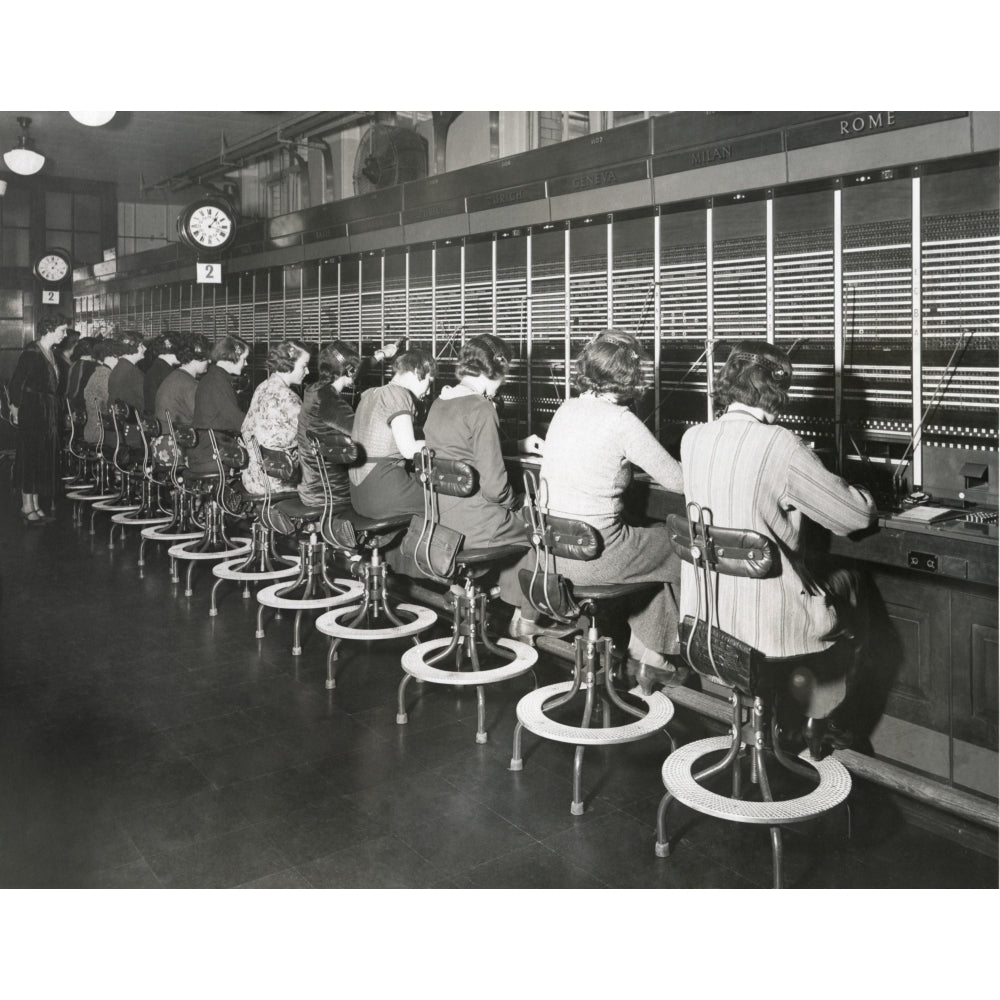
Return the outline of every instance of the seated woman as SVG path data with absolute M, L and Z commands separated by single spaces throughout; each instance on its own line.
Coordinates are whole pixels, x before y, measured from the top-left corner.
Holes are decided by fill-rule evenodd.
M 153 411 L 160 423 L 162 432 L 166 434 L 168 425 L 168 412 L 175 425 L 193 426 L 193 422 L 198 379 L 205 374 L 209 366 L 209 354 L 210 346 L 206 338 L 198 333 L 174 335 L 177 339 L 175 350 L 179 365 L 169 372 L 160 384 L 155 397 Z
M 320 437 L 331 430 L 350 436 L 353 430 L 354 412 L 342 394 L 352 384 L 362 359 L 353 348 L 338 340 L 324 345 L 318 356 L 319 375 L 316 382 L 305 390 L 298 421 L 297 438 L 301 475 L 298 492 L 301 503 L 311 507 L 321 507 L 325 500 L 318 460 L 311 455 L 308 448 L 308 434 Z M 334 507 L 342 509 L 350 506 L 350 483 L 346 467 L 336 466 L 327 470 L 333 494 Z
M 100 407 L 107 407 L 110 399 L 108 386 L 112 372 L 119 364 L 121 355 L 131 346 L 117 340 L 97 340 L 92 350 L 96 366 L 85 387 L 83 394 L 87 415 L 84 431 L 84 438 L 87 443 L 96 445 L 101 439 L 101 425 Z
M 299 343 L 289 340 L 271 347 L 267 355 L 268 378 L 256 388 L 241 429 L 244 437 L 252 435 L 261 446 L 274 450 L 291 451 L 295 446 L 301 400 L 292 387 L 301 385 L 308 370 L 310 355 L 307 349 Z M 250 463 L 241 475 L 244 488 L 251 494 L 264 495 L 268 483 L 273 493 L 287 493 L 295 490 L 295 484 L 268 476 L 251 456 Z
M 165 331 L 160 334 L 147 338 L 144 342 L 147 357 L 152 359 L 144 375 L 143 388 L 143 409 L 148 413 L 154 413 L 156 396 L 159 388 L 164 380 L 179 363 L 177 355 L 177 347 L 180 335 L 171 331 Z
M 837 656 L 833 637 L 857 631 L 849 619 L 849 609 L 857 604 L 856 582 L 840 571 L 831 578 L 815 565 L 806 566 L 802 534 L 810 520 L 841 536 L 872 525 L 878 513 L 872 497 L 829 471 L 795 433 L 775 423 L 786 405 L 792 374 L 792 363 L 782 349 L 755 340 L 735 344 L 717 381 L 714 398 L 722 416 L 711 423 L 689 428 L 681 442 L 686 498 L 711 509 L 715 525 L 755 530 L 775 540 L 781 553 L 780 573 L 760 580 L 720 575 L 716 610 L 718 627 L 772 658 L 792 658 L 830 651 L 830 656 L 813 660 L 791 679 L 790 692 L 804 716 L 823 720 L 839 705 L 847 690 L 846 658 Z M 697 592 L 693 566 L 682 563 L 681 614 L 695 615 Z
M 98 364 L 94 357 L 94 349 L 98 341 L 92 338 L 84 338 L 79 340 L 73 350 L 72 361 L 67 377 L 66 398 L 74 409 L 79 409 L 84 407 L 83 393 L 87 382 Z
M 416 401 L 427 395 L 434 372 L 434 358 L 427 352 L 413 348 L 394 358 L 394 376 L 388 384 L 366 390 L 361 396 L 353 424 L 352 436 L 362 450 L 364 463 L 349 470 L 351 502 L 357 512 L 369 518 L 387 518 L 423 512 L 423 493 L 417 478 L 408 471 L 405 464 L 423 447 L 424 441 L 415 439 L 413 419 L 417 411 Z
M 518 513 L 522 498 L 511 488 L 502 456 L 499 433 L 499 420 L 493 398 L 504 380 L 510 364 L 510 351 L 504 341 L 492 334 L 471 337 L 462 347 L 457 362 L 458 385 L 443 387 L 440 397 L 431 405 L 424 427 L 426 445 L 443 458 L 466 461 L 478 471 L 478 490 L 468 498 L 439 496 L 440 523 L 465 534 L 465 548 L 480 548 L 495 545 L 522 544 L 527 547 L 523 523 Z M 499 580 L 502 600 L 517 607 L 522 601 L 515 565 L 502 569 Z
M 240 432 L 245 414 L 239 405 L 233 382 L 243 371 L 249 355 L 249 345 L 238 337 L 226 335 L 213 346 L 210 356 L 212 363 L 197 385 L 192 425 L 200 431 L 197 444 L 187 453 L 188 469 L 197 476 L 216 471 L 209 438 L 205 431 L 209 428 L 236 436 Z
M 126 348 L 108 382 L 108 397 L 111 402 L 121 401 L 142 413 L 144 405 L 144 394 L 143 373 L 136 366 L 145 356 L 146 349 L 137 332 L 125 331 L 116 338 L 119 343 L 123 344 Z
M 663 586 L 639 593 L 630 605 L 628 618 L 631 628 L 629 655 L 652 666 L 663 666 L 666 656 L 678 654 L 676 589 L 680 578 L 680 562 L 672 550 L 666 525 L 633 526 L 625 520 L 623 496 L 632 479 L 631 465 L 636 465 L 667 491 L 682 492 L 684 482 L 680 466 L 627 406 L 645 390 L 641 364 L 648 359 L 637 339 L 630 334 L 609 328 L 587 344 L 576 361 L 575 386 L 581 394 L 564 402 L 555 412 L 546 435 L 540 475 L 548 487 L 548 501 L 551 513 L 587 522 L 597 529 L 604 543 L 599 557 L 591 561 L 561 561 L 557 570 L 579 585 L 652 582 Z M 534 611 L 525 604 L 511 622 L 511 633 L 520 637 L 538 632 Z

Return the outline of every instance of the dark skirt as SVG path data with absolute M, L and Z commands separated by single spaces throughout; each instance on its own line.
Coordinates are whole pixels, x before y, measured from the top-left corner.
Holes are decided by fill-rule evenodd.
M 14 486 L 23 493 L 51 497 L 56 495 L 59 446 L 59 400 L 57 396 L 29 391 L 25 391 L 18 417 L 17 451 L 13 473 Z

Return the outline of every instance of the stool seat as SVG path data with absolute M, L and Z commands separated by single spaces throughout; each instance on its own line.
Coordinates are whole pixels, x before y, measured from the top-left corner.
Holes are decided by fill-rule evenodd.
M 343 510 L 334 512 L 334 518 L 349 521 L 356 531 L 374 534 L 382 534 L 407 528 L 410 523 L 412 515 L 408 514 L 379 518 L 370 518 L 360 514 L 352 508 L 347 508 Z
M 297 494 L 275 494 L 274 506 L 291 519 L 299 521 L 316 521 L 323 515 L 323 507 L 303 503 Z
M 815 761 L 805 749 L 798 758 L 817 772 L 819 784 L 807 794 L 792 799 L 756 802 L 724 796 L 711 791 L 696 781 L 692 772 L 700 759 L 713 752 L 728 751 L 733 738 L 729 735 L 699 740 L 681 747 L 667 757 L 662 769 L 663 784 L 676 800 L 698 812 L 721 819 L 751 824 L 771 826 L 801 822 L 814 818 L 834 808 L 846 799 L 852 788 L 851 776 L 844 765 L 831 756 Z
M 577 745 L 600 746 L 638 741 L 665 727 L 674 716 L 674 705 L 662 692 L 656 691 L 646 696 L 637 686 L 628 693 L 645 701 L 648 708 L 647 716 L 624 725 L 611 727 L 586 727 L 566 725 L 555 721 L 545 715 L 545 703 L 571 690 L 575 682 L 571 680 L 550 685 L 532 692 L 522 697 L 516 707 L 517 720 L 527 729 L 537 735 L 559 742 Z
M 637 583 L 625 583 L 605 585 L 597 585 L 583 586 L 573 585 L 573 596 L 578 600 L 588 600 L 597 601 L 617 599 L 661 584 L 654 582 L 639 582 Z
M 530 547 L 526 543 L 522 545 L 510 544 L 479 548 L 463 549 L 458 552 L 456 560 L 457 565 L 477 565 L 489 563 L 521 555 Z

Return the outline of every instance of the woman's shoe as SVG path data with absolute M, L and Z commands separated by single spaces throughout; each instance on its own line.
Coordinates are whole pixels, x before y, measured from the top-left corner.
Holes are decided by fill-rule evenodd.
M 32 525 L 39 525 L 47 523 L 48 519 L 37 510 L 33 510 L 29 512 L 20 511 L 21 518 L 24 523 Z
M 557 623 L 550 625 L 544 625 L 539 621 L 532 621 L 523 617 L 520 609 L 516 609 L 508 627 L 508 634 L 511 638 L 531 643 L 534 638 L 540 635 L 552 638 L 565 638 L 578 630 L 572 625 L 565 625 Z

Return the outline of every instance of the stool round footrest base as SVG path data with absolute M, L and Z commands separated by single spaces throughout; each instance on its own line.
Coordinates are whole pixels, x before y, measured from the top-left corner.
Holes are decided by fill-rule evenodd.
M 241 571 L 233 569 L 234 565 L 239 565 L 244 561 L 241 556 L 216 565 L 212 569 L 213 575 L 221 579 L 235 581 L 274 580 L 297 575 L 299 571 L 298 567 L 299 557 L 291 557 L 294 561 L 294 565 L 279 569 L 267 571 Z
M 538 658 L 537 650 L 525 643 L 506 638 L 499 638 L 498 645 L 515 653 L 515 660 L 501 666 L 479 671 L 470 670 L 442 669 L 425 663 L 425 657 L 430 653 L 449 646 L 451 642 L 450 637 L 428 641 L 412 647 L 405 651 L 401 660 L 403 670 L 418 680 L 433 683 L 458 686 L 479 686 L 503 681 L 520 676 L 533 668 Z
M 397 610 L 414 614 L 417 618 L 412 622 L 380 628 L 358 628 L 340 624 L 340 620 L 357 614 L 362 605 L 356 604 L 350 607 L 340 608 L 322 615 L 316 621 L 316 628 L 325 635 L 346 640 L 385 640 L 412 636 L 420 633 L 435 623 L 438 617 L 434 611 L 420 606 L 409 604 L 399 604 Z
M 188 548 L 193 542 L 186 542 L 172 546 L 168 551 L 168 555 L 176 559 L 199 561 L 209 561 L 235 557 L 242 555 L 249 554 L 252 548 L 251 539 L 243 537 L 231 539 L 231 543 L 241 543 L 238 547 L 212 552 L 201 552 Z
M 811 758 L 807 749 L 798 758 L 816 770 L 819 784 L 807 794 L 790 799 L 758 802 L 735 799 L 711 791 L 694 780 L 693 773 L 699 760 L 710 753 L 728 750 L 731 744 L 731 736 L 719 736 L 696 741 L 679 748 L 668 756 L 662 768 L 662 783 L 677 801 L 700 813 L 722 819 L 757 825 L 773 825 L 806 821 L 833 809 L 847 798 L 852 786 L 850 775 L 845 766 L 831 756 L 818 761 Z
M 536 735 L 559 742 L 582 746 L 591 745 L 596 746 L 617 744 L 638 741 L 663 729 L 673 719 L 674 705 L 663 693 L 658 691 L 645 696 L 637 686 L 629 692 L 646 703 L 648 711 L 646 716 L 621 726 L 601 728 L 572 726 L 556 722 L 545 714 L 545 703 L 571 690 L 573 681 L 564 681 L 533 691 L 521 698 L 516 707 L 517 718 L 523 727 Z
M 364 592 L 364 584 L 344 579 L 336 579 L 332 582 L 345 589 L 344 593 L 307 599 L 288 598 L 276 595 L 278 590 L 288 586 L 283 582 L 261 589 L 257 595 L 258 604 L 279 609 L 315 609 L 335 607 L 355 600 Z
M 148 518 L 140 519 L 129 517 L 127 513 L 120 513 L 115 515 L 110 519 L 113 523 L 125 525 L 153 525 L 170 523 L 171 518 L 169 516 L 165 517 Z

